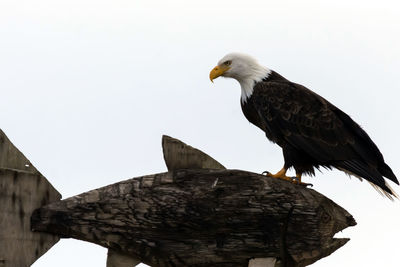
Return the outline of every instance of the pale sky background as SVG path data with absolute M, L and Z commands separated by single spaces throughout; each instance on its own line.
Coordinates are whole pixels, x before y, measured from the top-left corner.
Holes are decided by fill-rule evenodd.
M 322 95 L 349 114 L 366 130 L 377 144 L 395 173 L 400 177 L 399 130 L 400 10 L 399 1 L 319 1 L 187 1 L 150 1 L 38 0 L 34 1 L 0 0 L 0 127 L 13 142 L 66 198 L 93 189 L 133 177 L 166 171 L 161 152 L 161 134 L 168 134 L 203 150 L 228 167 L 260 173 L 265 170 L 276 171 L 283 166 L 281 148 L 268 142 L 263 133 L 244 118 L 240 106 L 240 88 L 235 80 L 219 79 L 211 85 L 207 74 L 222 56 L 233 51 L 245 52 L 254 56 L 263 64 L 291 80 L 302 84 Z M 318 262 L 312 266 L 400 266 L 399 248 L 400 228 L 400 201 L 392 202 L 380 196 L 368 183 L 353 179 L 338 171 L 325 171 L 305 180 L 314 184 L 314 189 L 324 194 L 348 210 L 358 222 L 357 226 L 343 231 L 339 236 L 350 237 L 351 241 L 332 255 Z M 106 249 L 90 243 L 68 239 L 59 242 L 35 263 L 33 267 L 68 266 L 106 266 Z

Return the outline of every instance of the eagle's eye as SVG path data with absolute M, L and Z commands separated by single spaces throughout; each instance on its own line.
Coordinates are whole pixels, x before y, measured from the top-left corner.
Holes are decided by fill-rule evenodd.
M 225 61 L 223 64 L 227 66 L 230 66 L 232 62 L 231 60 L 227 60 L 229 61 Z

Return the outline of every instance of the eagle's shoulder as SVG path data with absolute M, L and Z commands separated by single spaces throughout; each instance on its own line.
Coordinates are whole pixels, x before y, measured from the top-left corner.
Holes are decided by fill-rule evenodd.
M 264 120 L 265 124 L 268 124 L 273 131 L 282 133 L 285 139 L 290 142 L 298 142 L 291 139 L 295 136 L 305 138 L 310 141 L 313 140 L 324 143 L 330 146 L 338 145 L 338 143 L 349 143 L 354 142 L 354 136 L 347 130 L 341 118 L 337 116 L 336 107 L 319 95 L 302 85 L 285 80 L 265 80 L 255 85 L 252 102 L 260 117 Z
M 292 112 L 301 111 L 305 114 L 314 114 L 320 111 L 327 111 L 336 109 L 337 108 L 321 96 L 300 84 L 294 83 L 284 78 L 278 74 L 276 74 L 255 84 L 252 99 L 255 105 L 259 107 L 269 105 L 279 110 Z

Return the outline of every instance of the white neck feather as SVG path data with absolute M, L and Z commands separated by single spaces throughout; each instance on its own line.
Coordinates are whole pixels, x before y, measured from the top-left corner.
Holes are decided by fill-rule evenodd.
M 246 102 L 248 98 L 252 95 L 254 87 L 254 85 L 270 75 L 271 71 L 271 70 L 265 67 L 258 65 L 254 66 L 250 71 L 249 69 L 248 75 L 244 75 L 236 78 L 240 84 L 241 86 L 241 102 L 244 103 Z
M 228 62 L 230 62 L 230 68 L 224 72 L 223 77 L 228 77 L 236 79 L 240 83 L 241 87 L 241 102 L 245 103 L 252 94 L 255 83 L 259 82 L 271 74 L 271 70 L 259 64 L 255 59 L 248 55 L 240 53 L 230 53 L 225 56 L 218 62 L 218 66 L 222 66 Z

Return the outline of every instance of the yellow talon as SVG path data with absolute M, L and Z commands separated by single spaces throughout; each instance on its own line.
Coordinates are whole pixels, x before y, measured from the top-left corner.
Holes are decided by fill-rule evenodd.
M 307 186 L 311 186 L 312 187 L 313 185 L 309 183 L 305 183 L 301 182 L 301 178 L 302 174 L 300 173 L 296 173 L 296 178 L 298 179 L 293 179 L 293 183 L 307 187 Z
M 286 168 L 282 168 L 280 171 L 275 174 L 272 174 L 268 172 L 265 172 L 267 177 L 270 177 L 284 180 L 298 185 L 307 186 L 312 186 L 312 184 L 306 183 L 301 182 L 301 178 L 302 174 L 300 173 L 296 173 L 296 178 L 292 177 L 286 176 L 287 169 Z
M 270 177 L 284 180 L 288 181 L 293 182 L 293 179 L 290 177 L 286 176 L 287 169 L 283 168 L 280 171 L 275 174 L 272 174 L 268 172 L 266 174 L 267 177 Z

